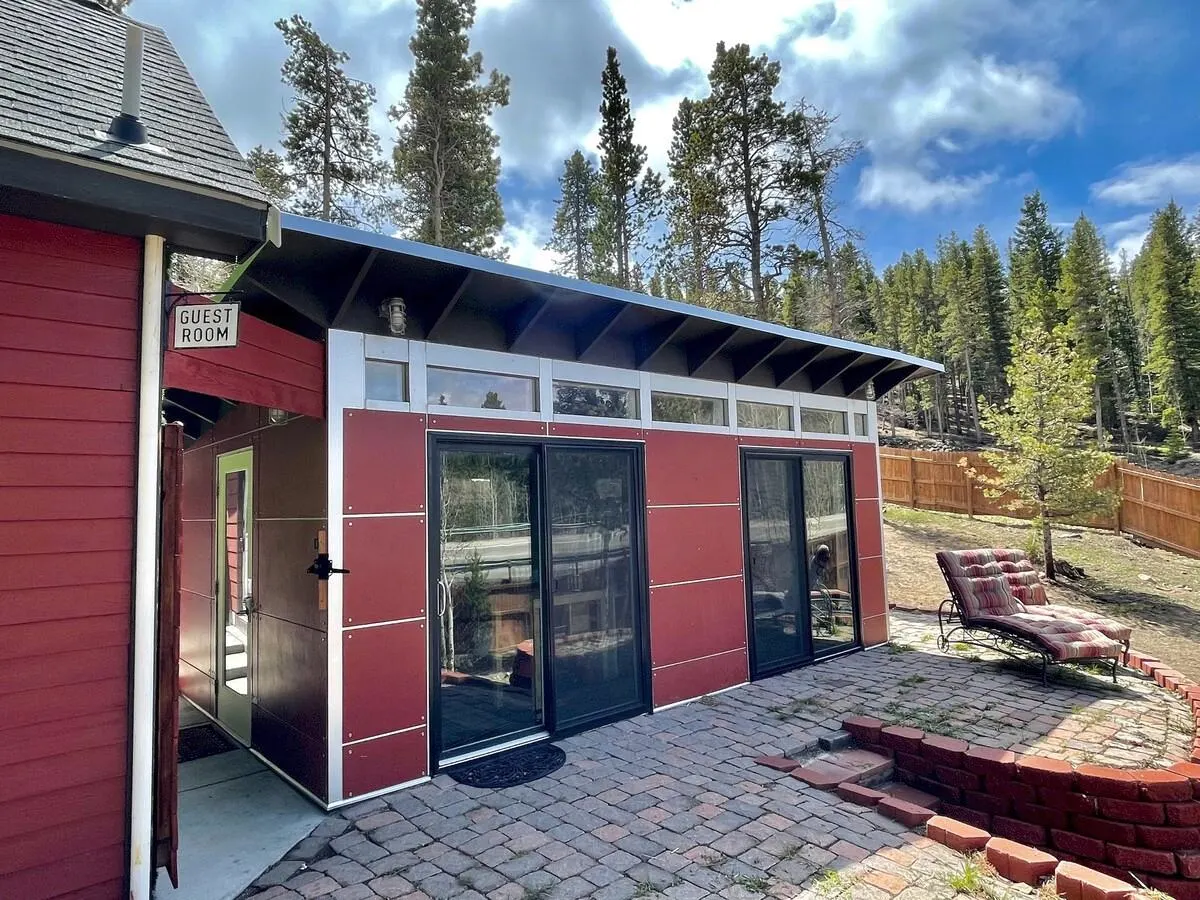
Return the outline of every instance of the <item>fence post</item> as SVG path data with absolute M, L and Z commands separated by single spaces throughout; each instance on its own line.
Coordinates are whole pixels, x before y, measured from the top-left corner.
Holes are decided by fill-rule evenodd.
M 973 518 L 974 513 L 973 500 L 974 483 L 969 472 L 964 468 L 956 466 L 956 470 L 961 474 L 965 481 L 966 487 L 966 498 L 967 514 L 969 518 Z
M 1122 531 L 1123 483 L 1122 468 L 1119 462 L 1114 461 L 1112 465 L 1113 480 L 1113 484 L 1117 499 L 1114 516 L 1115 524 L 1115 533 L 1119 535 Z
M 916 467 L 916 461 L 913 452 L 909 450 L 909 456 L 910 496 L 910 506 L 917 509 L 917 490 Z

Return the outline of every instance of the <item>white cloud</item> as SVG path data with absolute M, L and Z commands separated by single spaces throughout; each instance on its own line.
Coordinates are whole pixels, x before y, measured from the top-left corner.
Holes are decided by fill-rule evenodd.
M 1101 225 L 1100 229 L 1109 247 L 1109 254 L 1114 266 L 1119 260 L 1120 254 L 1123 249 L 1130 259 L 1137 255 L 1149 233 L 1151 214 L 1147 212 L 1134 215 L 1127 218 Z
M 501 243 L 509 249 L 508 261 L 514 264 L 545 272 L 551 272 L 557 263 L 557 255 L 544 247 L 551 236 L 551 218 L 532 207 L 515 202 L 507 216 L 507 221 L 500 237 Z
M 1174 198 L 1194 198 L 1200 195 L 1200 154 L 1192 154 L 1178 159 L 1126 164 L 1118 169 L 1113 177 L 1091 185 L 1091 196 L 1098 201 L 1127 206 L 1154 206 Z
M 862 172 L 858 187 L 858 201 L 868 207 L 892 206 L 914 213 L 921 213 L 935 208 L 957 206 L 977 198 L 985 188 L 995 182 L 998 176 L 991 172 L 965 177 L 931 177 L 916 168 L 883 164 L 870 166 Z

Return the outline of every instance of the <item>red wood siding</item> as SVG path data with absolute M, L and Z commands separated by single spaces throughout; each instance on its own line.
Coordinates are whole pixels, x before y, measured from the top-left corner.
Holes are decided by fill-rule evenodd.
M 315 418 L 323 418 L 325 406 L 325 354 L 323 345 L 248 315 L 240 314 L 238 347 L 201 350 L 166 350 L 164 365 L 164 386 L 184 389 L 266 407 L 282 408 L 290 412 Z M 168 330 L 173 335 L 174 326 L 172 317 Z
M 875 443 L 855 442 L 853 446 L 852 485 L 855 502 L 855 523 L 857 542 L 859 589 L 859 601 L 862 639 L 866 647 L 887 641 L 887 605 L 883 551 L 882 522 L 878 469 L 878 448 Z
M 142 246 L 134 240 L 0 215 L 0 565 L 6 573 L 0 585 L 0 824 L 0 896 L 37 900 L 54 897 L 116 898 L 122 893 L 125 874 L 130 584 L 132 575 L 138 305 Z

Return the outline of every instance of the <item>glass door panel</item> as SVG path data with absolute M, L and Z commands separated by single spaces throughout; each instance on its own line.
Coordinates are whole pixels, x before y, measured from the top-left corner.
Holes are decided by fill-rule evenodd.
M 842 458 L 804 458 L 803 463 L 803 494 L 813 650 L 818 654 L 843 648 L 856 642 L 856 605 L 854 601 L 853 560 L 850 525 L 847 475 L 848 461 Z
M 440 545 L 437 576 L 436 619 L 441 665 L 438 695 L 441 756 L 453 756 L 542 729 L 544 725 L 541 586 L 537 534 L 537 458 L 534 448 L 515 447 L 500 449 L 440 449 Z
M 216 521 L 217 599 L 217 718 L 246 743 L 250 741 L 250 665 L 253 602 L 252 583 L 252 450 L 248 449 L 218 456 Z
M 745 456 L 745 496 L 753 654 L 752 665 L 756 676 L 774 671 L 801 660 L 810 654 L 808 643 L 807 604 L 801 603 L 802 556 L 797 524 L 798 470 L 794 459 L 762 456 Z
M 634 552 L 636 539 L 634 453 L 626 449 L 582 449 L 551 447 L 547 451 L 550 556 L 552 572 L 550 621 L 552 630 L 553 686 L 556 731 L 621 713 L 643 705 L 643 682 L 638 639 L 639 581 Z

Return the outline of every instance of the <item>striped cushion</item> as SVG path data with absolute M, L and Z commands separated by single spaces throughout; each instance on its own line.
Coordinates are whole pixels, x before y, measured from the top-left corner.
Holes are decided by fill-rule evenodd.
M 1090 611 L 1058 604 L 1054 604 L 1037 609 L 1037 613 L 1059 619 L 1077 622 L 1113 640 L 1126 642 L 1131 639 L 1132 627 L 1105 616 Z
M 954 595 L 968 619 L 984 614 L 1002 615 L 1023 612 L 1024 607 L 1014 594 L 994 550 L 970 550 L 966 551 L 942 551 L 937 554 L 938 562 Z
M 1119 658 L 1124 650 L 1121 644 L 1099 632 L 1073 621 L 1055 618 L 1039 613 L 1024 612 L 1002 616 L 984 614 L 973 619 L 973 624 L 985 624 L 1002 630 L 1009 631 L 1034 641 L 1046 649 L 1055 660 L 1098 658 Z

